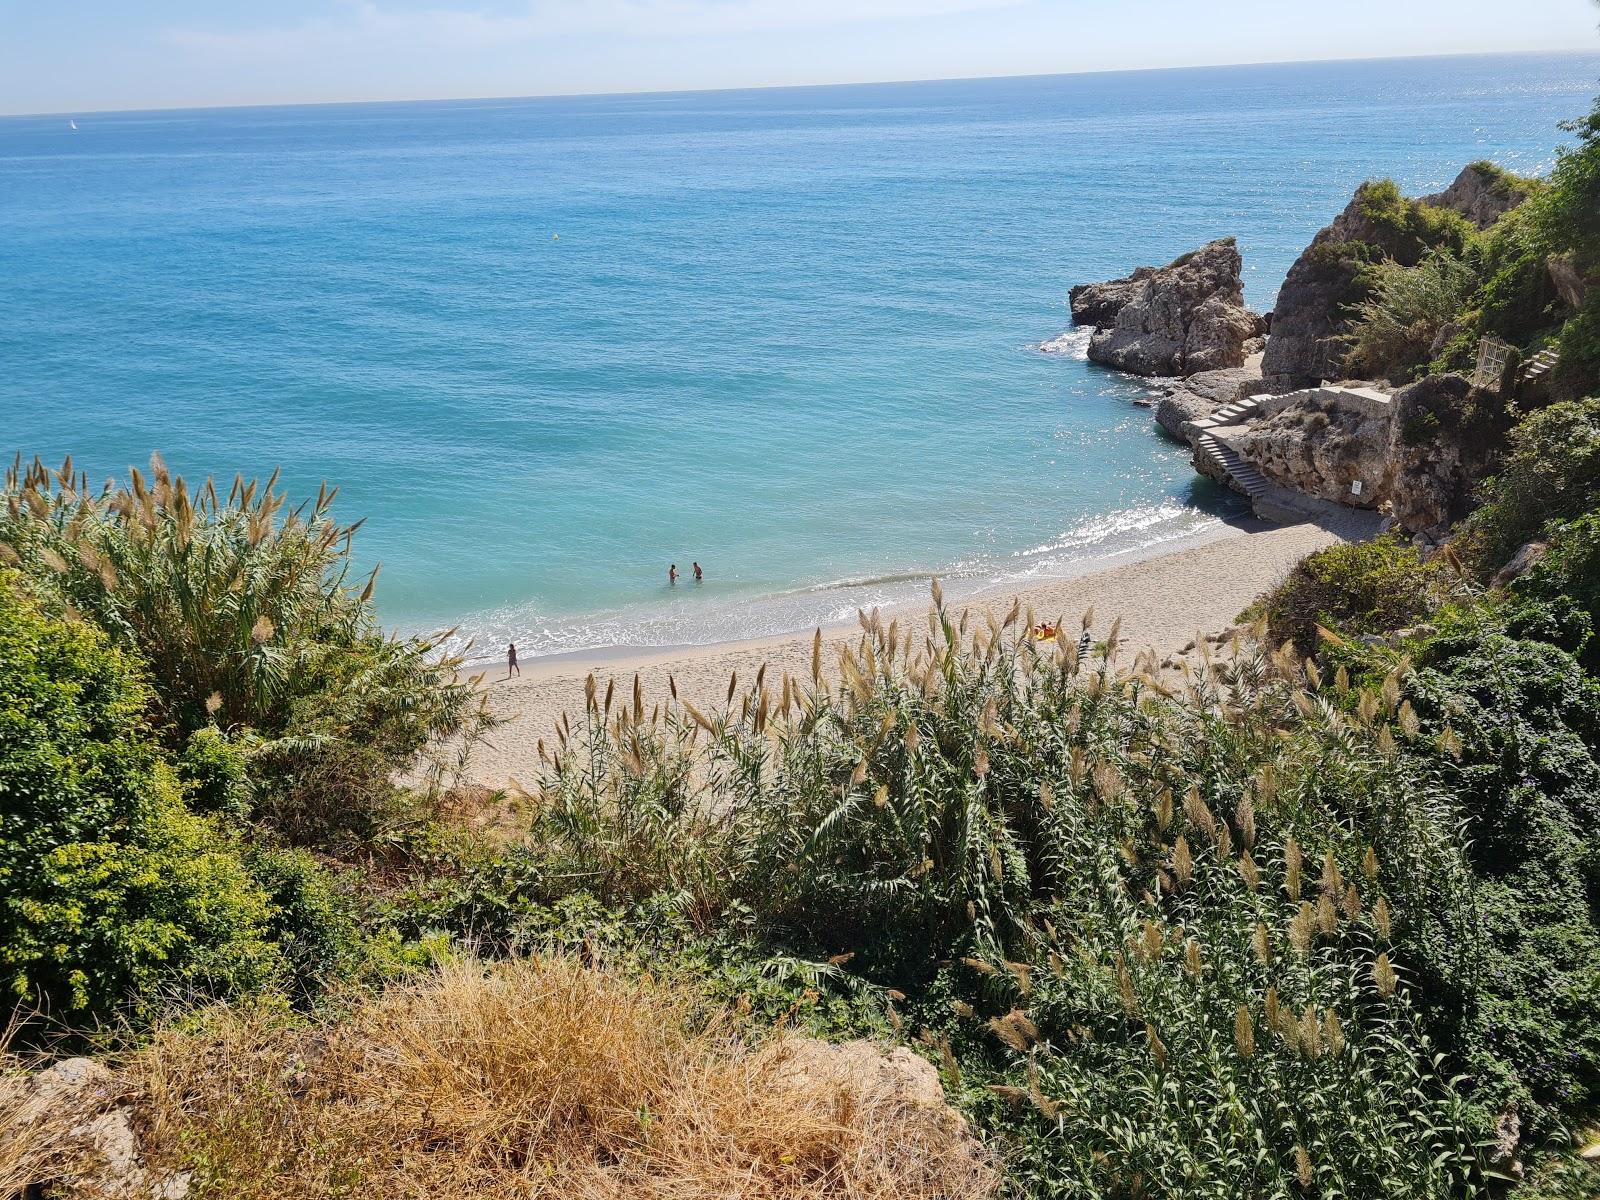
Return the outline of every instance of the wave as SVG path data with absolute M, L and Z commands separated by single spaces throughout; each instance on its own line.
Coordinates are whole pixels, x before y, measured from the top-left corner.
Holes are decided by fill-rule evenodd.
M 1053 338 L 1039 343 L 1033 348 L 1040 352 L 1050 354 L 1057 354 L 1087 362 L 1089 345 L 1094 332 L 1092 328 L 1081 328 L 1073 327 Z
M 940 577 L 947 597 L 957 601 L 1001 588 L 1081 575 L 1195 536 L 1221 524 L 1217 515 L 1172 501 L 1115 511 L 1075 523 L 1044 543 L 1009 553 L 946 563 L 926 569 L 846 576 L 767 593 L 740 597 L 719 596 L 688 587 L 673 596 L 651 603 L 586 614 L 546 614 L 530 602 L 466 616 L 444 646 L 473 659 L 497 658 L 506 643 L 515 642 L 523 659 L 606 650 L 647 650 L 738 641 L 803 632 L 816 627 L 851 623 L 859 611 L 926 603 L 930 578 Z

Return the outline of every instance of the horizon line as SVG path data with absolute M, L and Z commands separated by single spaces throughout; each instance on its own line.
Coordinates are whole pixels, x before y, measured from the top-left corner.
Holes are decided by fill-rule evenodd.
M 1025 72 L 995 75 L 964 75 L 899 79 L 840 80 L 803 83 L 749 85 L 730 87 L 642 89 L 577 92 L 524 93 L 462 96 L 427 96 L 349 100 L 277 101 L 219 105 L 185 104 L 149 107 L 0 113 L 0 120 L 23 120 L 56 117 L 136 115 L 146 113 L 212 112 L 240 110 L 414 104 L 464 104 L 498 101 L 627 98 L 631 97 L 708 95 L 753 92 L 811 90 L 836 88 L 1063 78 L 1081 76 L 1234 69 L 1245 67 L 1283 67 L 1318 64 L 1396 62 L 1456 58 L 1504 58 L 1546 56 L 1600 57 L 1600 46 L 1587 49 L 1558 48 L 1509 50 L 1441 51 L 1416 54 L 1257 60 L 1134 67 L 1107 67 L 1055 72 Z

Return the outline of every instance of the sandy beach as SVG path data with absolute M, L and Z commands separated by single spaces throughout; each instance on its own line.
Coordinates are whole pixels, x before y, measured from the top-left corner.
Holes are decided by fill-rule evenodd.
M 1070 630 L 1092 609 L 1096 637 L 1103 640 L 1114 621 L 1120 619 L 1119 661 L 1130 664 L 1146 648 L 1165 659 L 1202 635 L 1229 627 L 1256 596 L 1278 583 L 1301 557 L 1327 546 L 1373 535 L 1376 515 L 1352 511 L 1329 521 L 1277 527 L 1251 519 L 1220 525 L 1182 548 L 1137 561 L 1122 559 L 1075 577 L 982 592 L 954 606 L 1003 616 L 1017 598 L 1041 620 L 1061 618 Z M 721 708 L 733 673 L 748 681 L 764 662 L 774 680 L 787 671 L 799 677 L 809 673 L 813 631 L 756 640 L 650 651 L 600 651 L 523 662 L 521 674 L 507 679 L 504 662 L 474 666 L 500 725 L 475 752 L 466 774 L 469 782 L 494 787 L 531 782 L 538 774 L 537 740 L 549 737 L 562 711 L 582 712 L 586 678 L 593 672 L 602 691 L 612 677 L 621 691 L 638 674 L 647 703 L 667 697 L 669 676 L 682 696 L 707 712 Z M 824 629 L 825 663 L 836 662 L 838 646 L 860 634 L 854 623 Z M 884 617 L 922 618 L 926 605 L 884 611 Z

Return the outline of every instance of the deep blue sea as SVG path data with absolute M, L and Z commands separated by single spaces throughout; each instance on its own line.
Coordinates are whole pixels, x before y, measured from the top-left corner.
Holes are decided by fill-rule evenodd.
M 1197 482 L 1182 451 L 1158 439 L 1138 383 L 1037 345 L 1067 328 L 1067 287 L 1173 257 L 1217 235 L 1239 236 L 1251 303 L 1267 309 L 1292 258 L 1366 177 L 1391 175 L 1412 194 L 1445 185 L 1466 161 L 1487 157 L 1522 173 L 1548 170 L 1565 120 L 1586 112 L 1600 80 L 1600 54 L 1400 60 L 712 93 L 107 114 L 0 120 L 0 451 L 74 458 L 95 477 L 120 474 L 156 449 L 189 478 L 282 470 L 293 495 L 338 483 L 342 516 L 369 518 L 356 544 L 364 562 L 382 561 L 379 607 L 401 629 L 458 624 L 488 649 L 514 637 L 528 653 L 698 642 L 792 630 L 918 594 L 935 571 L 960 586 L 1081 571 L 1086 561 L 1148 549 L 1214 523 L 1229 500 Z M 705 566 L 705 585 L 666 587 L 667 564 Z

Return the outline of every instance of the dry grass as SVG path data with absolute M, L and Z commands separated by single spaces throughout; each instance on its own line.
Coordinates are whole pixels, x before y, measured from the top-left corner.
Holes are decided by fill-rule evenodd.
M 83 1096 L 64 1095 L 54 1090 L 30 1087 L 27 1061 L 4 1050 L 16 1031 L 14 1023 L 10 1028 L 0 1027 L 0 1198 L 25 1196 L 27 1186 L 46 1179 L 57 1179 L 74 1174 L 82 1167 L 86 1153 L 81 1131 L 96 1112 Z
M 485 966 L 465 962 L 358 1004 L 340 1022 L 292 1030 L 274 1017 L 222 1013 L 204 1033 L 167 1033 L 131 1060 L 129 1071 L 146 1096 L 147 1152 L 162 1165 L 195 1169 L 198 1194 L 239 1198 L 530 1197 L 783 1200 L 804 1197 L 962 1200 L 995 1194 L 997 1176 L 944 1108 L 888 1083 L 880 1055 L 853 1058 L 799 1038 L 748 1043 L 674 988 L 557 958 Z

